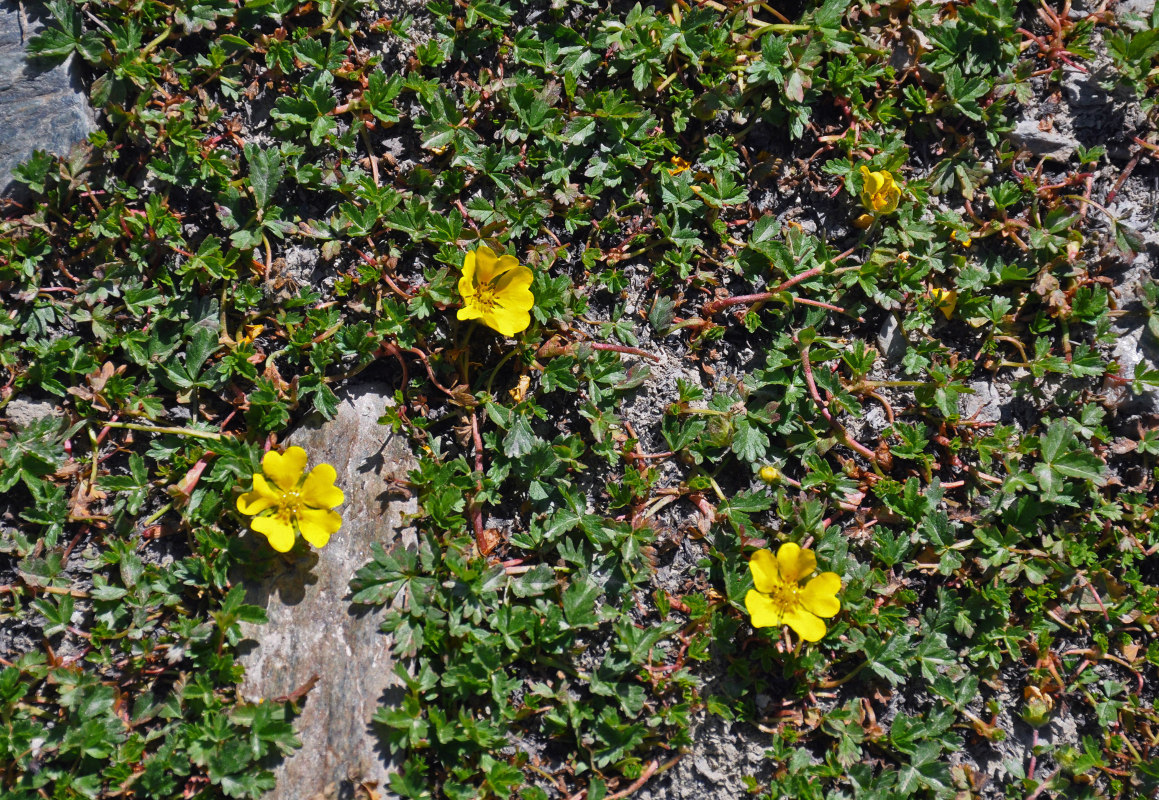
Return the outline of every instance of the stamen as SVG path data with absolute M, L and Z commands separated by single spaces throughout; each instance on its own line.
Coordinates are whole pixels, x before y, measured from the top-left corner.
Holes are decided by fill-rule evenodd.
M 491 311 L 496 305 L 495 289 L 492 283 L 489 283 L 478 286 L 477 291 L 471 302 L 485 312 Z
M 782 583 L 766 596 L 768 596 L 777 610 L 782 615 L 798 608 L 800 604 L 798 597 L 799 591 L 798 585 L 794 583 Z

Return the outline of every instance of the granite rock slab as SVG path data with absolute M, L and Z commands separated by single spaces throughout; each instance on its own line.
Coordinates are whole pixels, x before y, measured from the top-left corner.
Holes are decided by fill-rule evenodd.
M 393 797 L 386 790 L 389 773 L 397 770 L 369 724 L 378 705 L 392 702 L 396 693 L 391 639 L 380 630 L 384 610 L 351 605 L 349 584 L 355 572 L 371 560 L 371 544 L 376 541 L 385 548 L 415 546 L 414 534 L 405 521 L 416 511 L 416 501 L 400 495 L 390 479 L 403 479 L 416 464 L 404 438 L 377 423 L 392 391 L 386 386 L 365 384 L 346 389 L 334 420 L 311 420 L 293 432 L 286 443 L 306 448 L 311 468 L 322 461 L 333 465 L 347 501 L 339 507 L 344 524 L 323 549 L 313 550 L 300 541 L 288 555 L 271 557 L 264 581 L 248 587 L 247 602 L 265 608 L 269 619 L 265 625 L 246 625 L 242 661 L 247 670 L 241 693 L 249 701 L 287 696 L 316 680 L 301 702 L 301 713 L 292 723 L 303 745 L 274 769 L 277 786 L 267 797 L 321 800 L 359 796 Z M 268 548 L 261 536 L 252 533 L 255 549 Z
M 4 0 L 0 3 L 0 193 L 9 192 L 20 185 L 13 180 L 14 169 L 39 149 L 62 157 L 96 129 L 96 117 L 89 104 L 72 56 L 62 64 L 27 59 L 26 51 L 28 40 L 42 29 L 46 12 L 41 3 Z

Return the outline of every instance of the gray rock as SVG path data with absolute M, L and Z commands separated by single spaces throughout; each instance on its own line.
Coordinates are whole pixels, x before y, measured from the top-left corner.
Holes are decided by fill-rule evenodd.
M 905 356 L 907 348 L 907 343 L 896 314 L 891 313 L 886 318 L 879 332 L 877 339 L 878 347 L 888 362 L 895 363 Z
M 990 382 L 986 381 L 972 381 L 968 386 L 973 390 L 973 394 L 961 395 L 960 400 L 961 413 L 964 419 L 980 422 L 999 422 L 1001 418 L 1001 401 Z
M 1145 326 L 1140 326 L 1119 331 L 1119 336 L 1112 350 L 1112 359 L 1119 364 L 1118 377 L 1129 381 L 1134 378 L 1137 367 L 1142 365 L 1144 369 L 1153 371 L 1159 367 L 1159 357 L 1154 348 L 1149 346 Z M 1153 413 L 1159 409 L 1159 390 L 1144 386 L 1142 394 L 1136 394 L 1128 384 L 1108 378 L 1104 385 L 1104 392 L 1109 402 L 1114 405 L 1132 408 L 1144 413 Z
M 1145 22 L 1149 20 L 1155 9 L 1156 4 L 1155 0 L 1119 0 L 1114 7 L 1115 16 L 1119 20 L 1126 18 L 1131 14 L 1140 18 Z
M 19 398 L 13 398 L 3 409 L 3 413 L 11 424 L 18 428 L 25 428 L 33 423 L 50 416 L 60 416 L 63 412 L 52 403 L 48 401 L 36 401 Z
M 96 121 L 70 59 L 57 66 L 28 60 L 25 53 L 28 39 L 44 27 L 38 16 L 45 11 L 36 3 L 21 4 L 5 0 L 0 5 L 0 193 L 13 187 L 13 170 L 37 149 L 63 156 L 96 129 Z
M 1076 139 L 1057 130 L 1042 130 L 1039 126 L 1039 122 L 1031 118 L 1022 120 L 1009 135 L 1011 141 L 1020 148 L 1027 150 L 1035 156 L 1065 161 L 1073 154 L 1078 143 Z
M 330 798 L 354 796 L 359 785 L 371 787 L 384 799 L 389 774 L 397 769 L 371 728 L 371 717 L 381 702 L 389 702 L 396 692 L 391 638 L 381 632 L 382 610 L 351 607 L 349 583 L 356 571 L 370 561 L 372 541 L 386 548 L 415 545 L 413 529 L 404 528 L 404 517 L 417 511 L 414 499 L 404 500 L 390 487 L 390 478 L 403 478 L 416 463 L 404 440 L 377 423 L 391 394 L 388 386 L 362 385 L 348 390 L 333 421 L 308 423 L 295 431 L 287 442 L 307 449 L 311 467 L 321 462 L 331 463 L 338 473 L 336 484 L 344 490 L 343 526 L 323 549 L 315 551 L 301 544 L 284 557 L 272 554 L 266 580 L 248 591 L 247 602 L 266 608 L 269 620 L 266 625 L 247 625 L 243 633 L 257 645 L 241 657 L 247 671 L 241 692 L 252 701 L 289 695 L 315 678 L 317 682 L 302 701 L 302 713 L 293 723 L 303 746 L 275 769 L 277 786 L 269 797 Z M 254 547 L 266 547 L 261 536 Z
M 747 779 L 754 778 L 759 781 L 770 773 L 773 762 L 762 756 L 768 739 L 750 726 L 732 723 L 703 714 L 693 718 L 690 734 L 692 739 L 690 751 L 664 772 L 654 777 L 630 797 L 634 800 L 702 800 L 706 798 L 737 800 L 752 796 L 747 787 Z

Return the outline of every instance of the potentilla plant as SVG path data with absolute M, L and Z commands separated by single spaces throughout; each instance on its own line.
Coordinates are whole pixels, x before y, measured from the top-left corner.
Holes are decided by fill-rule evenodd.
M 780 547 L 775 556 L 770 550 L 762 549 L 754 553 L 749 562 L 755 588 L 749 591 L 744 599 L 753 627 L 788 626 L 806 641 L 817 642 L 825 636 L 827 629 L 823 620 L 837 615 L 841 607 L 837 594 L 841 588 L 841 577 L 832 572 L 822 572 L 801 585 L 817 568 L 815 552 L 788 541 Z
M 271 547 L 282 553 L 291 550 L 298 534 L 315 547 L 322 548 L 341 526 L 342 516 L 333 509 L 345 501 L 344 492 L 334 485 L 337 475 L 335 468 L 327 463 L 319 464 L 307 474 L 305 470 L 308 458 L 306 450 L 293 445 L 283 453 L 271 450 L 262 459 L 262 473 L 252 475 L 253 489 L 237 498 L 237 510 L 243 514 L 254 516 L 250 527 L 267 538 Z
M 464 305 L 456 312 L 459 320 L 477 319 L 504 336 L 514 336 L 530 326 L 530 312 L 536 299 L 530 289 L 534 277 L 532 271 L 508 253 L 498 257 L 486 244 L 466 254 L 458 287 Z

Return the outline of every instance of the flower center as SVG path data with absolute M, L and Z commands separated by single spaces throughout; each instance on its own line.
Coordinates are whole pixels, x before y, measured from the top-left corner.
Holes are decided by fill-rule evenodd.
M 778 612 L 783 615 L 798 608 L 800 604 L 799 597 L 799 586 L 795 583 L 780 583 L 772 592 L 767 595 Z
M 303 503 L 299 490 L 295 489 L 282 493 L 277 515 L 287 520 L 296 518 Z
M 483 311 L 488 312 L 492 310 L 497 304 L 496 290 L 492 282 L 478 285 L 476 293 L 471 302 Z

